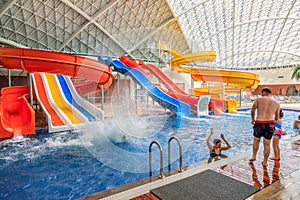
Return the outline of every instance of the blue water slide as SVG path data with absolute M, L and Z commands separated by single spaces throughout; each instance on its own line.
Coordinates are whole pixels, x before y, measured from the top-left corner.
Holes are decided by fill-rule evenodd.
M 174 98 L 167 94 L 161 90 L 149 79 L 140 71 L 136 69 L 128 67 L 123 63 L 119 60 L 113 60 L 109 57 L 106 61 L 106 62 L 113 66 L 115 70 L 122 74 L 131 76 L 134 80 L 135 82 L 139 84 L 148 91 L 150 97 L 160 104 L 162 106 L 169 109 L 169 110 L 177 112 L 178 117 L 179 116 L 190 116 L 190 105 L 189 105 Z
M 75 107 L 78 110 L 86 117 L 87 117 L 89 121 L 94 121 L 97 119 L 92 115 L 76 102 L 72 95 L 68 86 L 63 76 L 61 75 L 56 75 L 58 79 L 64 94 L 69 103 Z

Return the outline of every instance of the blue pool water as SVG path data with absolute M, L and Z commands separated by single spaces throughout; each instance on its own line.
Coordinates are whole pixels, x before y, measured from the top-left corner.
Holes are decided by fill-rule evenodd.
M 84 129 L 73 132 L 63 132 L 51 134 L 39 134 L 34 137 L 24 137 L 18 136 L 0 142 L 0 199 L 74 199 L 115 187 L 147 177 L 149 173 L 149 145 L 154 139 L 163 145 L 164 165 L 166 172 L 167 168 L 167 144 L 170 137 L 175 136 L 181 140 L 183 148 L 183 164 L 188 165 L 204 160 L 208 158 L 208 149 L 206 145 L 206 138 L 212 128 L 214 132 L 213 138 L 223 133 L 233 147 L 225 152 L 229 157 L 246 151 L 251 148 L 252 140 L 252 128 L 249 109 L 233 114 L 228 114 L 216 116 L 210 116 L 199 118 L 187 118 L 181 121 L 181 128 L 176 128 L 175 118 L 167 116 L 145 117 L 141 118 L 134 116 L 118 121 L 111 119 L 106 119 L 103 124 L 99 122 L 90 125 Z M 283 127 L 288 133 L 287 138 L 294 134 L 292 127 L 293 120 L 298 116 L 299 112 L 284 110 L 285 115 L 283 119 Z M 178 145 L 172 140 L 171 147 L 172 168 L 178 168 Z M 153 146 L 153 174 L 157 174 L 159 170 L 159 154 L 157 146 Z

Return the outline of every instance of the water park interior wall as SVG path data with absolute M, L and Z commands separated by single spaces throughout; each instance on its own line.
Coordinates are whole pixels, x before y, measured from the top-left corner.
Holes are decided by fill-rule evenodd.
M 260 85 L 269 85 L 288 84 L 300 84 L 300 82 L 295 79 L 293 79 L 291 78 L 294 70 L 294 66 L 287 66 L 283 67 L 277 68 L 272 68 L 264 70 L 251 70 L 251 72 L 259 75 L 260 79 Z
M 276 85 L 272 84 L 267 84 L 263 85 L 259 85 L 254 92 L 251 93 L 254 95 L 261 95 L 261 91 L 263 87 L 268 87 L 272 90 L 272 94 L 274 95 L 289 96 L 300 96 L 300 84 L 280 84 Z

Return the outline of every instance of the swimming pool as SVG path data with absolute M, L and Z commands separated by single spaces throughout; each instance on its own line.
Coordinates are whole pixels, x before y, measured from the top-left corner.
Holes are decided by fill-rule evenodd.
M 231 156 L 242 153 L 251 148 L 252 140 L 252 127 L 250 123 L 250 110 L 244 110 L 237 113 L 197 118 L 192 117 L 183 119 L 180 128 L 176 128 L 176 119 L 168 116 L 138 117 L 134 115 L 117 119 L 108 118 L 102 123 L 96 123 L 76 132 L 63 132 L 51 134 L 40 134 L 34 137 L 17 137 L 0 142 L 1 147 L 0 158 L 0 199 L 74 199 L 122 185 L 149 176 L 149 144 L 156 139 L 163 147 L 164 167 L 166 172 L 167 166 L 167 144 L 170 137 L 176 136 L 181 140 L 183 148 L 183 166 L 204 160 L 208 158 L 208 149 L 206 145 L 206 137 L 212 127 L 215 132 L 213 138 L 223 132 L 233 147 L 225 152 L 226 155 Z M 292 124 L 299 112 L 284 110 L 285 115 L 283 119 L 283 128 L 288 132 L 288 137 L 293 134 Z M 178 168 L 178 146 L 175 142 L 171 142 L 172 155 L 172 168 Z M 154 174 L 158 174 L 159 168 L 159 154 L 157 146 L 153 146 L 153 164 Z

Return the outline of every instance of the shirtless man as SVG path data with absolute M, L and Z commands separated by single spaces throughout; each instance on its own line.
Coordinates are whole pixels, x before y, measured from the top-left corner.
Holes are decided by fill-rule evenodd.
M 267 166 L 267 162 L 270 152 L 270 143 L 275 129 L 274 122 L 278 120 L 279 118 L 280 105 L 274 100 L 270 97 L 272 96 L 271 91 L 269 88 L 263 88 L 262 91 L 262 97 L 256 99 L 253 104 L 251 111 L 252 122 L 254 131 L 253 133 L 254 137 L 253 146 L 253 154 L 249 161 L 252 162 L 256 160 L 256 156 L 259 148 L 260 138 L 264 137 L 263 141 L 264 147 L 264 158 L 262 164 L 265 168 Z M 256 119 L 255 118 L 255 114 L 257 114 Z

